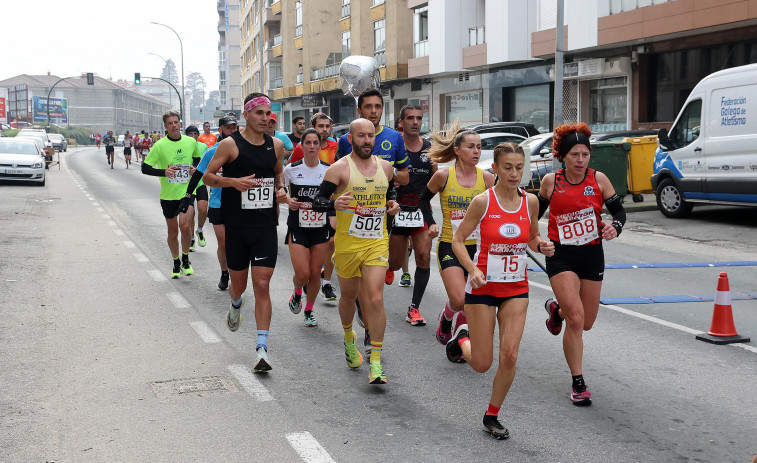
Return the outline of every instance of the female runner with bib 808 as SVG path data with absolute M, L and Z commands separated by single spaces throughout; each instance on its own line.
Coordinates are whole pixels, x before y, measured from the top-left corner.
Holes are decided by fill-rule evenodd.
M 591 329 L 597 317 L 604 270 L 604 255 L 601 240 L 612 240 L 621 233 L 627 217 L 619 198 L 606 174 L 588 168 L 591 148 L 589 140 L 592 132 L 585 123 L 558 126 L 555 130 L 552 147 L 556 158 L 564 163 L 565 167 L 544 177 L 538 194 L 540 218 L 549 205 L 548 237 L 555 243 L 555 255 L 546 259 L 547 273 L 557 301 L 551 298 L 546 301 L 545 307 L 549 315 L 546 325 L 551 334 L 557 336 L 562 328 L 562 321 L 566 320 L 566 329 L 563 338 L 563 351 L 572 376 L 571 401 L 576 405 L 591 405 L 591 397 L 582 375 L 583 340 L 582 333 Z M 603 202 L 614 219 L 609 227 L 601 220 L 601 215 Z
M 462 324 L 456 329 L 454 337 L 447 344 L 447 356 L 450 361 L 457 362 L 463 356 L 475 371 L 484 373 L 491 367 L 493 358 L 493 339 L 495 326 L 499 323 L 499 354 L 498 367 L 494 377 L 489 405 L 483 419 L 484 430 L 496 439 L 506 439 L 510 434 L 498 420 L 498 413 L 514 379 L 519 346 L 523 333 L 528 305 L 529 286 L 526 274 L 527 260 L 526 247 L 550 257 L 554 252 L 554 245 L 540 237 L 538 225 L 538 201 L 535 195 L 525 193 L 519 187 L 525 166 L 525 156 L 522 148 L 513 143 L 503 143 L 494 148 L 492 168 L 499 178 L 498 183 L 473 199 L 453 238 L 452 247 L 458 259 L 469 274 L 465 290 L 465 310 L 468 324 Z M 471 259 L 465 244 L 467 238 L 476 228 L 480 231 L 476 244 L 476 255 Z

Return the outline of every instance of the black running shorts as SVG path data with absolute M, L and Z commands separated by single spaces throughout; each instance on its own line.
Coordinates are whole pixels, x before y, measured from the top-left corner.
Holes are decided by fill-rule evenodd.
M 198 201 L 208 201 L 209 199 L 207 187 L 204 185 L 202 185 L 197 187 L 195 194 L 197 202 Z
M 602 281 L 604 272 L 604 256 L 602 244 L 574 246 L 555 243 L 555 254 L 551 257 L 546 257 L 546 263 L 547 273 L 550 278 L 560 273 L 568 271 L 575 273 L 579 279 L 595 281 Z
M 226 225 L 225 230 L 227 265 L 229 269 L 237 271 L 246 269 L 251 266 L 274 268 L 277 260 L 277 227 L 234 227 Z
M 112 146 L 105 146 L 105 150 L 106 154 L 114 153 L 114 147 Z
M 390 233 L 393 235 L 410 236 L 414 236 L 427 230 L 428 230 L 428 224 L 424 222 L 424 225 L 421 227 L 401 227 L 393 226 Z
M 494 307 L 500 307 L 502 303 L 503 303 L 509 299 L 524 298 L 528 298 L 530 293 L 526 292 L 518 295 L 508 297 L 504 297 L 487 295 L 476 295 L 470 294 L 466 292 L 465 297 L 464 304 L 479 304 L 486 305 Z
M 328 242 L 331 236 L 332 236 L 329 231 L 330 227 L 325 225 L 324 227 L 307 229 L 308 228 L 292 227 L 289 228 L 285 240 L 285 244 L 297 244 L 309 248 L 316 245 Z
M 123 152 L 124 156 L 130 156 L 131 154 L 131 147 L 124 147 L 124 151 Z
M 182 200 L 162 200 L 161 198 L 160 203 L 162 208 L 163 214 L 166 219 L 174 218 L 178 216 L 178 209 Z M 192 202 L 191 206 L 194 207 L 194 202 Z
M 467 271 L 460 263 L 452 249 L 452 244 L 447 242 L 439 241 L 437 249 L 437 258 L 440 271 L 450 267 L 458 267 L 462 269 L 467 277 Z M 476 252 L 476 244 L 465 245 L 471 260 L 472 260 Z
M 208 219 L 212 225 L 223 225 L 224 223 L 223 219 L 223 215 L 220 208 L 208 208 Z

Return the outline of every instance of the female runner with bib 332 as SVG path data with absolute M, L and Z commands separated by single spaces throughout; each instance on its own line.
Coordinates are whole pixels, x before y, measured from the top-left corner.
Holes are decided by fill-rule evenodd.
M 457 362 L 462 355 L 476 372 L 484 373 L 491 367 L 493 359 L 493 339 L 495 327 L 499 323 L 499 360 L 493 383 L 489 406 L 483 417 L 484 430 L 496 439 L 506 439 L 510 434 L 498 420 L 498 413 L 514 379 L 519 346 L 523 333 L 528 305 L 527 247 L 551 257 L 555 246 L 549 241 L 542 240 L 538 226 L 538 201 L 535 195 L 525 193 L 519 186 L 526 165 L 523 149 L 514 143 L 503 143 L 494 148 L 493 170 L 499 177 L 499 182 L 472 200 L 465 216 L 453 237 L 452 247 L 458 259 L 469 274 L 465 291 L 465 311 L 468 322 L 457 327 L 454 337 L 447 344 L 447 356 L 450 361 Z M 477 228 L 480 232 L 476 244 L 476 256 L 471 260 L 465 245 L 466 239 Z
M 585 123 L 558 126 L 555 130 L 552 147 L 556 158 L 564 163 L 566 167 L 544 177 L 538 194 L 540 218 L 549 205 L 548 237 L 555 243 L 555 255 L 546 259 L 547 273 L 557 301 L 548 298 L 545 307 L 549 315 L 546 324 L 550 333 L 557 336 L 562 328 L 562 321 L 566 320 L 566 329 L 563 338 L 564 354 L 572 376 L 571 401 L 576 405 L 591 405 L 591 397 L 582 375 L 583 340 L 582 333 L 591 329 L 597 317 L 604 270 L 604 257 L 602 241 L 617 238 L 627 218 L 620 199 L 606 175 L 589 168 L 591 131 Z M 601 219 L 603 202 L 614 219 L 608 227 Z

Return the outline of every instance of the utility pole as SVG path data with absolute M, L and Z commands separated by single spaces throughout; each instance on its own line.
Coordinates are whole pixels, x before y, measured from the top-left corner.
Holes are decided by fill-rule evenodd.
M 559 125 L 563 124 L 563 95 L 564 49 L 564 0 L 557 0 L 556 40 L 555 59 L 554 107 L 553 130 Z M 561 168 L 561 162 L 555 157 L 553 160 L 553 171 L 555 172 Z

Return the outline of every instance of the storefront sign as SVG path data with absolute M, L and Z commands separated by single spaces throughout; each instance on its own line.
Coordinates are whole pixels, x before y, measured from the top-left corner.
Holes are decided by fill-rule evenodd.
M 326 106 L 326 100 L 321 96 L 313 94 L 307 94 L 302 96 L 302 102 L 301 104 L 303 108 L 308 107 L 315 107 Z
M 576 77 L 578 76 L 578 65 L 577 61 L 572 63 L 565 63 L 564 65 L 563 76 L 565 78 Z
M 578 61 L 578 75 L 581 77 L 594 76 L 598 76 L 602 74 L 602 65 L 604 61 L 603 59 L 591 59 L 593 60 Z

